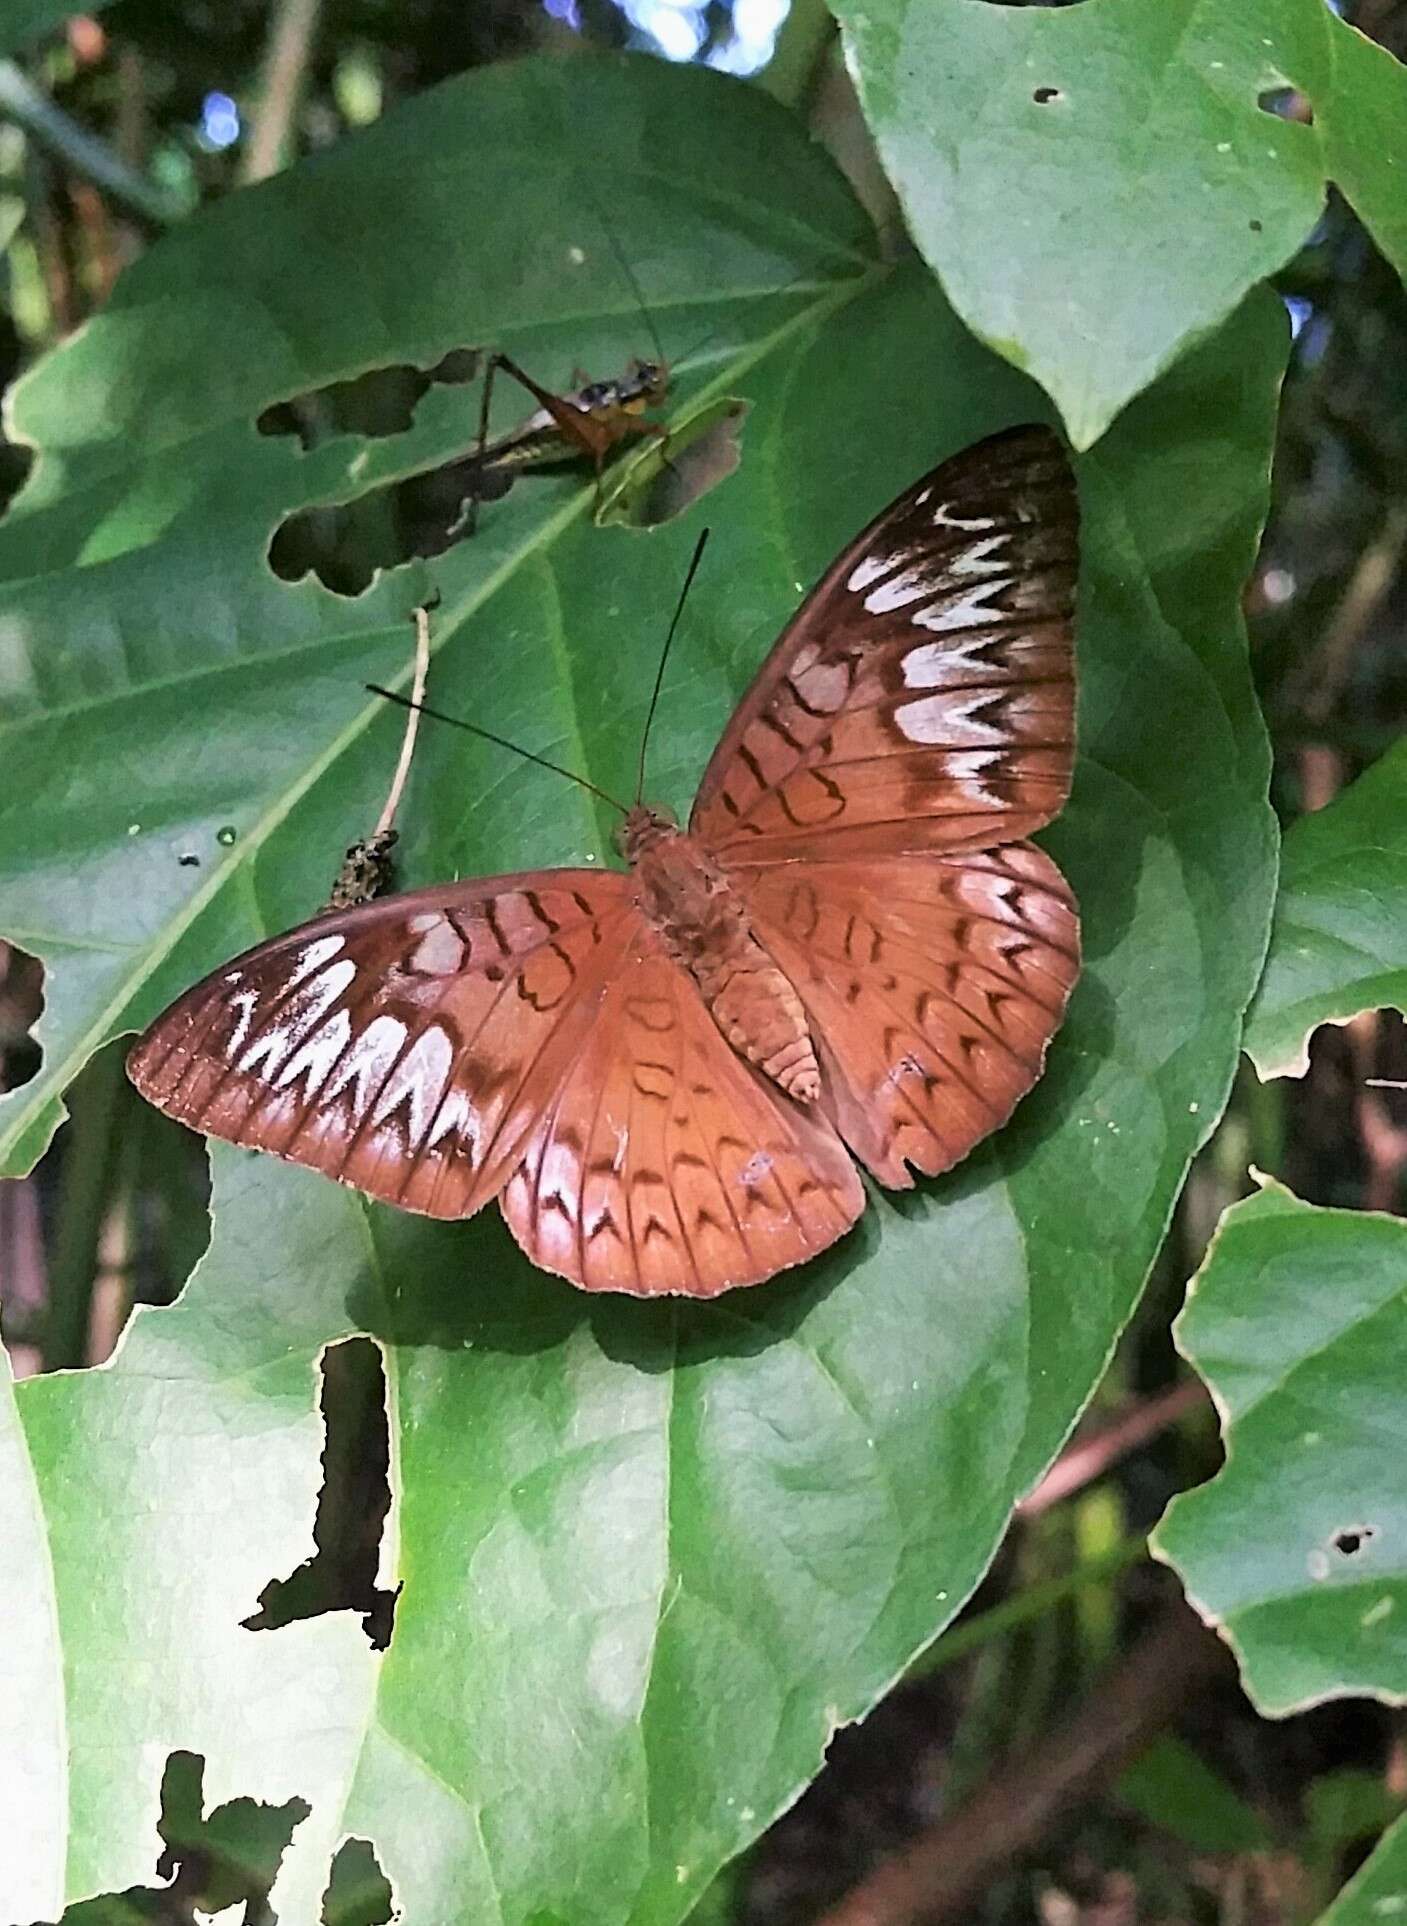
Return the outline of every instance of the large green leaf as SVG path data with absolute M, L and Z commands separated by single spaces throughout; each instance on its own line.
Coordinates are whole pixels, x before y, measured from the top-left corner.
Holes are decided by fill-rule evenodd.
M 1238 609 L 1263 505 L 1284 326 L 1274 303 L 1257 301 L 1140 401 L 1082 470 L 1081 754 L 1074 798 L 1047 840 L 1083 899 L 1088 967 L 1046 1076 L 1013 1125 L 960 1171 L 913 1194 L 875 1199 L 864 1224 L 805 1272 L 704 1308 L 589 1300 L 531 1272 L 494 1215 L 441 1227 L 264 1159 L 215 1156 L 214 1242 L 182 1303 L 140 1314 L 111 1368 L 25 1385 L 21 1408 L 43 1542 L 10 1581 L 50 1599 L 65 1662 L 46 1716 L 68 1718 L 67 1847 L 36 1833 L 3 1871 L 47 1902 L 150 1877 L 166 1752 L 207 1758 L 207 1799 L 306 1800 L 273 1903 L 290 1922 L 315 1918 L 330 1852 L 344 1831 L 373 1841 L 409 1921 L 673 1922 L 815 1770 L 834 1723 L 860 1715 L 969 1593 L 1015 1499 L 1057 1450 L 1133 1305 L 1190 1157 L 1218 1116 L 1269 925 L 1275 841 Z M 35 479 L 0 543 L 14 577 L 7 632 L 28 714 L 6 744 L 24 806 L 2 820 L 12 929 L 50 963 L 43 1079 L 11 1101 L 11 1155 L 34 1154 L 52 1127 L 59 1088 L 100 1038 L 325 894 L 329 868 L 375 812 L 399 723 L 358 691 L 398 672 L 426 571 L 396 574 L 355 603 L 270 575 L 263 555 L 281 511 L 439 457 L 463 439 L 466 402 L 434 391 L 407 436 L 305 454 L 253 430 L 261 407 L 296 387 L 504 336 L 549 377 L 647 345 L 567 187 L 576 152 L 541 91 L 555 83 L 483 75 L 420 102 L 270 187 L 227 202 L 147 256 L 118 302 L 16 397 L 16 418 L 44 447 Z M 759 318 L 739 297 L 724 352 L 690 380 L 751 402 L 738 470 L 707 501 L 715 531 L 669 672 L 652 752 L 652 790 L 683 804 L 721 725 L 802 587 L 876 507 L 947 451 L 1029 414 L 1030 385 L 971 341 L 916 267 L 888 274 L 852 247 L 856 216 L 819 154 L 780 112 L 744 88 L 636 62 L 571 67 L 570 126 L 605 158 L 625 245 L 674 345 L 710 327 L 729 296 L 803 273 Z M 591 489 L 526 480 L 437 566 L 435 698 L 607 785 L 633 780 L 632 764 L 666 618 L 703 511 L 657 531 L 591 524 Z M 395 1509 L 384 1564 L 405 1581 L 383 1660 L 344 1616 L 244 1631 L 239 1621 L 309 1550 L 320 1451 L 315 1366 L 321 1348 L 353 1330 L 382 1345 L 389 1383 Z M 449 731 L 425 730 L 405 813 L 405 878 L 603 857 L 611 822 L 578 792 Z
M 1395 60 L 1338 19 L 1323 0 L 1240 0 L 1233 8 L 1195 0 L 1092 0 L 1062 9 L 975 4 L 975 0 L 833 0 L 866 114 L 913 235 L 965 322 L 999 352 L 1034 375 L 1056 401 L 1076 446 L 1092 444 L 1126 402 L 1302 245 L 1322 209 L 1326 179 L 1338 183 L 1400 270 L 1407 269 L 1407 76 Z M 1315 114 L 1312 127 L 1271 115 L 1257 101 L 1292 86 L 1306 97 Z
M 1227 1210 L 1175 1330 L 1179 1346 L 1211 1388 L 1221 1417 L 1228 1462 L 1209 1483 L 1172 1501 L 1153 1546 L 1181 1575 L 1195 1606 L 1235 1649 L 1247 1690 L 1264 1713 L 1281 1716 L 1329 1698 L 1369 1694 L 1407 1703 L 1407 1512 L 1402 1475 L 1407 1449 L 1401 1360 L 1407 1353 L 1407 1223 L 1380 1215 L 1314 1208 L 1273 1183 Z
M 1284 840 L 1280 885 L 1265 973 L 1249 1015 L 1244 1044 L 1262 1078 L 1305 1074 L 1310 1037 L 1323 1022 L 1346 1022 L 1359 1012 L 1389 1005 L 1407 1011 L 1407 952 L 1402 939 L 1407 920 L 1407 742 L 1399 743 L 1328 806 L 1296 822 Z
M 10 1918 L 30 1919 L 62 1889 L 58 1882 L 66 1824 L 64 1699 L 60 1686 L 63 1650 L 53 1608 L 44 1516 L 25 1439 L 17 1418 L 8 1354 L 0 1344 L 0 1542 L 6 1549 L 0 1564 L 0 1611 L 6 1630 L 0 1642 L 0 1807 L 3 1811 L 7 1857 L 14 1841 L 21 1841 L 17 1863 L 8 1875 L 0 1870 L 0 1900 Z

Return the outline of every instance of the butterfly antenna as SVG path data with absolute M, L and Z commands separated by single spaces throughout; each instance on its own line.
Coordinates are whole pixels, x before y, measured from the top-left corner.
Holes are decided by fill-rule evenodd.
M 663 682 L 668 656 L 692 583 L 697 572 L 710 531 L 707 527 L 701 531 L 685 576 L 661 654 L 642 736 L 636 796 L 635 800 L 637 808 L 643 797 L 647 748 L 650 731 Z
M 480 726 L 452 716 L 429 705 L 375 684 L 366 683 L 368 691 L 400 706 L 467 731 L 536 765 L 566 778 L 594 795 L 625 815 L 629 813 L 627 806 L 591 781 Z

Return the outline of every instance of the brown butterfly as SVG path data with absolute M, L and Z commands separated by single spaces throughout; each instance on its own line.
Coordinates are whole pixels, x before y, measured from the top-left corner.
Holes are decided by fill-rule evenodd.
M 986 440 L 936 468 L 880 515 L 836 560 L 776 643 L 712 755 L 685 831 L 663 809 L 636 804 L 619 832 L 628 872 L 560 868 L 440 885 L 325 914 L 240 956 L 181 997 L 136 1044 L 128 1069 L 145 1097 L 194 1128 L 306 1164 L 391 1204 L 440 1218 L 466 1218 L 494 1198 L 531 1261 L 588 1289 L 706 1296 L 764 1280 L 832 1245 L 862 1213 L 865 1194 L 845 1146 L 887 1187 L 946 1170 L 1001 1124 L 1037 1078 L 1079 969 L 1077 906 L 1056 864 L 1024 838 L 1058 814 L 1072 779 L 1077 508 L 1071 468 L 1050 431 L 1026 426 Z

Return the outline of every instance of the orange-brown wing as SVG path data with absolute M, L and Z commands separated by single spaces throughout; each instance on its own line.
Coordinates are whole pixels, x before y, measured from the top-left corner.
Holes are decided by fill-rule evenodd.
M 613 872 L 556 869 L 427 888 L 324 915 L 235 959 L 184 994 L 144 1034 L 129 1057 L 128 1072 L 143 1095 L 168 1114 L 201 1131 L 308 1165 L 389 1203 L 444 1219 L 468 1216 L 495 1195 L 518 1158 L 523 1142 L 596 1017 L 610 972 L 625 949 L 634 920 L 626 877 Z
M 821 1107 L 859 1158 L 888 1187 L 910 1186 L 909 1165 L 931 1176 L 953 1165 L 1003 1122 L 1041 1073 L 1048 1043 L 1061 1022 L 1079 967 L 1079 922 L 1073 897 L 1057 866 L 1034 846 L 1020 842 L 981 855 L 767 866 L 734 872 L 758 936 L 791 979 L 806 1009 L 822 1070 Z
M 526 1146 L 520 1165 L 500 1194 L 500 1207 L 514 1235 L 534 1263 L 590 1290 L 709 1297 L 736 1286 L 758 1283 L 828 1247 L 859 1217 L 865 1197 L 855 1168 L 827 1119 L 787 1098 L 727 1046 L 690 976 L 668 956 L 642 920 L 602 1003 L 597 1021 Z
M 1026 836 L 1055 817 L 1068 794 L 1073 760 L 1073 613 L 1078 527 L 1074 479 L 1060 443 L 1048 429 L 1030 425 L 990 438 L 940 465 L 881 514 L 834 563 L 783 633 L 736 712 L 705 772 L 689 825 L 725 863 L 985 848 Z

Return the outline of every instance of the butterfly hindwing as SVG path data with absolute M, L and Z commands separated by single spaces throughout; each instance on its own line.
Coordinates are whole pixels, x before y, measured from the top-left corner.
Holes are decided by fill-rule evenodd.
M 524 1136 L 591 1021 L 604 979 L 622 952 L 630 916 L 627 879 L 613 872 L 555 870 L 433 887 L 325 915 L 244 954 L 185 993 L 142 1037 L 129 1058 L 129 1073 L 148 1100 L 191 1127 L 316 1168 L 385 1201 L 442 1218 L 469 1215 L 494 1195 L 513 1166 Z
M 821 1105 L 857 1156 L 889 1188 L 910 1185 L 909 1165 L 929 1176 L 949 1168 L 1003 1122 L 1041 1073 L 1047 1046 L 1060 1023 L 1079 967 L 1078 919 L 1072 895 L 1054 862 L 1030 844 L 1016 844 L 982 855 L 763 866 L 738 875 L 755 929 L 800 994 L 825 1075 Z
M 761 1280 L 828 1247 L 857 1219 L 865 1201 L 855 1168 L 826 1117 L 789 1099 L 728 1047 L 688 973 L 668 955 L 642 919 L 628 954 L 610 981 L 597 1021 L 543 1114 L 499 1202 L 510 1227 L 532 1262 L 589 1289 L 705 1296 Z
M 906 851 L 979 849 L 1024 837 L 1054 818 L 1068 794 L 1073 758 L 1073 615 L 1078 523 L 1073 475 L 1060 444 L 1048 429 L 1027 426 L 996 436 L 948 460 L 898 498 L 835 562 L 785 630 L 729 724 L 701 783 L 690 826 L 720 859 L 758 863 L 826 853 L 839 858 Z

